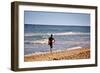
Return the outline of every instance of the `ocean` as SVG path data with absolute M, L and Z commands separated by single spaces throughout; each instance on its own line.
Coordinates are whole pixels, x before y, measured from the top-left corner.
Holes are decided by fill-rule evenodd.
M 90 48 L 90 26 L 73 26 L 57 25 L 44 25 L 28 24 L 24 24 L 24 55 L 35 53 L 48 52 L 50 51 L 50 48 L 48 44 L 48 39 L 52 33 L 55 40 L 55 42 L 52 49 L 54 50 L 52 51 L 62 50 L 74 48 L 80 47 L 85 48 Z

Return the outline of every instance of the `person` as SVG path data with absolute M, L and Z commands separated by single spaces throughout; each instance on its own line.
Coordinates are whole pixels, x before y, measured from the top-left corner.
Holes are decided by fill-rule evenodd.
M 51 35 L 48 39 L 48 44 L 50 47 L 50 51 L 52 54 L 53 43 L 55 42 L 55 38 L 54 40 L 52 33 Z

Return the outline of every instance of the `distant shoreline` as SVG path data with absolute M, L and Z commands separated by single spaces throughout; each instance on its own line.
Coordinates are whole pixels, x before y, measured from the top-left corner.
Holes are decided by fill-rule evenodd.
M 75 48 L 77 49 L 67 50 L 59 51 L 55 51 L 51 53 L 50 52 L 40 53 L 34 54 L 34 53 L 29 55 L 25 55 L 24 58 L 25 63 L 26 62 L 39 61 L 47 61 L 60 60 L 68 60 L 81 59 L 89 59 L 90 57 L 90 49 L 88 48 Z

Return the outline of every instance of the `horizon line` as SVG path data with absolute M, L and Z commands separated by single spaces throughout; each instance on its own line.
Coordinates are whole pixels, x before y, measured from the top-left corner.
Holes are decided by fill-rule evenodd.
M 51 25 L 54 26 L 81 26 L 81 25 L 67 25 L 61 24 L 63 25 Z M 45 24 L 24 24 L 27 25 L 47 25 Z M 49 25 L 51 24 L 46 24 Z M 83 26 L 85 25 L 82 25 L 82 27 Z

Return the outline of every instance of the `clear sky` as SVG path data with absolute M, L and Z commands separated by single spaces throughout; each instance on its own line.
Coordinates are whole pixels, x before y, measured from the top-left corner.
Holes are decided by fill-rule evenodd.
M 68 25 L 72 26 L 70 25 L 77 26 L 90 26 L 90 14 L 80 13 L 69 13 L 65 12 L 67 13 L 61 12 L 50 12 L 36 11 L 24 11 L 24 23 L 27 24 L 35 24 L 40 25 L 38 24 L 45 25 Z

